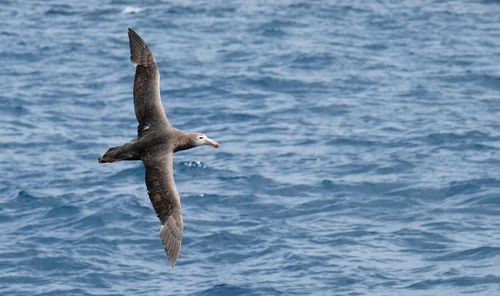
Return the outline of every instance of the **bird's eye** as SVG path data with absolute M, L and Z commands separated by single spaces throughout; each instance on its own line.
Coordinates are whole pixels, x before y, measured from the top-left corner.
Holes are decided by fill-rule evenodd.
M 199 139 L 203 139 L 203 136 L 200 136 Z

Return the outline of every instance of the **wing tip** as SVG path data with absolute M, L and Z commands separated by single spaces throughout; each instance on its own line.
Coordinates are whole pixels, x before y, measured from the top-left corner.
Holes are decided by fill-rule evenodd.
M 172 269 L 173 267 L 174 269 L 177 259 L 177 257 L 176 256 L 172 256 L 172 259 L 168 254 L 168 252 L 166 248 L 165 249 L 166 254 L 167 252 L 167 257 L 170 265 Z
M 179 248 L 175 248 L 178 250 L 173 250 L 172 248 L 173 246 L 170 247 L 170 251 L 165 245 L 164 249 L 167 256 L 167 258 L 172 269 L 173 268 L 174 268 L 180 252 Z
M 139 35 L 139 34 L 134 31 L 134 30 L 129 27 L 128 28 L 128 35 L 131 40 L 134 39 L 139 39 L 143 40 L 142 39 Z
M 181 237 L 179 237 L 182 233 L 182 221 L 180 227 L 175 220 L 175 214 L 169 216 L 165 224 L 163 224 L 160 231 L 160 235 L 164 248 L 166 254 L 170 265 L 173 268 L 175 265 L 177 260 L 180 253 L 181 243 Z
M 143 39 L 133 30 L 129 26 L 128 32 L 130 47 L 130 60 L 134 66 L 140 65 L 148 67 L 154 62 L 154 58 L 147 45 Z

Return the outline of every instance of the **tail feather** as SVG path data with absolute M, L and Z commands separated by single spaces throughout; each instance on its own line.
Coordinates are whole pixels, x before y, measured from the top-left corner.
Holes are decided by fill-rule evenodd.
M 140 65 L 147 67 L 149 67 L 156 64 L 154 57 L 152 53 L 144 41 L 136 32 L 129 28 L 128 29 L 128 33 L 130 44 L 130 49 L 131 55 L 130 57 L 131 61 L 135 66 Z
M 104 155 L 97 160 L 101 163 L 106 163 L 118 161 L 123 160 L 140 160 L 140 152 L 139 148 L 136 144 L 138 139 L 135 139 L 121 146 L 113 147 L 108 149 Z
M 113 148 L 109 148 L 103 156 L 98 159 L 99 162 L 102 163 L 108 163 L 116 161 L 115 157 L 118 147 L 111 147 Z

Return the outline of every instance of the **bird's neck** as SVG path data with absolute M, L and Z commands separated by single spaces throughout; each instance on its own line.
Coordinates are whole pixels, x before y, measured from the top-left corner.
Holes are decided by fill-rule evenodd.
M 190 149 L 196 147 L 193 145 L 193 141 L 191 141 L 192 134 L 190 133 L 184 133 L 180 134 L 177 141 L 174 149 L 174 153 L 180 151 Z

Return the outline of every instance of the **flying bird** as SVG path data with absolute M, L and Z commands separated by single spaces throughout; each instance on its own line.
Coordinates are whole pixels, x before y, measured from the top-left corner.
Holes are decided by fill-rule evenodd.
M 130 45 L 131 61 L 136 68 L 133 90 L 135 115 L 138 121 L 137 137 L 129 142 L 117 147 L 109 148 L 105 154 L 99 158 L 99 163 L 109 163 L 122 160 L 141 160 L 146 168 L 145 180 L 149 197 L 155 211 L 161 223 L 160 237 L 171 266 L 174 267 L 180 251 L 183 227 L 180 198 L 175 185 L 172 165 L 173 153 L 178 151 L 190 149 L 198 146 L 207 145 L 218 148 L 220 144 L 201 133 L 188 133 L 178 130 L 170 124 L 165 114 L 161 101 L 159 85 L 160 76 L 154 56 L 142 38 L 129 27 L 128 32 Z

